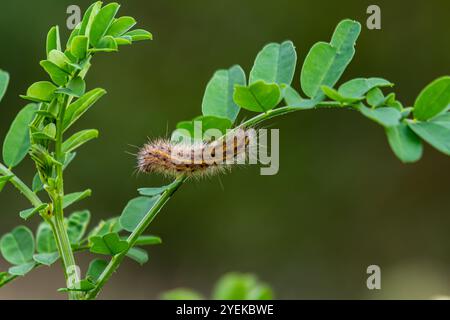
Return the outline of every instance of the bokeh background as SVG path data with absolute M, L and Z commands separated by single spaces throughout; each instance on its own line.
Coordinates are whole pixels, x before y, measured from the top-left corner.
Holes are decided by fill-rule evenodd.
M 382 129 L 355 113 L 336 110 L 302 111 L 273 121 L 268 126 L 280 129 L 280 172 L 274 176 L 260 176 L 258 167 L 241 168 L 226 176 L 185 184 L 150 227 L 150 232 L 162 236 L 164 244 L 150 248 L 150 262 L 142 268 L 128 259 L 105 288 L 101 298 L 154 299 L 164 290 L 182 286 L 192 287 L 207 295 L 218 276 L 228 271 L 252 272 L 273 286 L 278 298 L 294 299 L 393 298 L 424 298 L 450 294 L 450 159 L 427 146 L 422 161 L 411 165 L 402 165 L 390 150 Z M 66 172 L 66 190 L 70 192 L 93 188 L 93 196 L 77 205 L 80 209 L 91 208 L 94 224 L 103 218 L 119 215 L 129 199 L 135 196 L 137 187 L 156 186 L 168 182 L 159 177 L 134 174 L 135 160 L 131 153 L 149 137 L 165 136 L 178 122 L 200 114 L 203 91 L 214 71 L 238 63 L 248 72 L 258 51 L 268 42 L 290 39 L 296 44 L 299 64 L 293 85 L 299 89 L 299 68 L 309 49 L 316 41 L 329 39 L 336 24 L 344 18 L 358 19 L 365 27 L 367 5 L 378 4 L 382 11 L 382 30 L 373 31 L 363 28 L 355 57 L 342 80 L 363 76 L 380 76 L 395 82 L 399 99 L 410 106 L 419 92 L 432 79 L 450 72 L 449 0 L 409 1 L 240 0 L 216 1 L 131 0 L 122 2 L 121 15 L 133 15 L 141 26 L 153 32 L 155 40 L 121 48 L 120 54 L 97 55 L 87 79 L 88 88 L 102 87 L 109 91 L 76 128 L 98 128 L 102 136 L 81 149 L 76 160 Z M 66 7 L 75 3 L 85 10 L 91 1 L 44 0 L 36 1 L 2 0 L 0 6 L 0 67 L 12 74 L 9 90 L 1 105 L 0 132 L 2 139 L 15 115 L 25 103 L 18 97 L 33 82 L 46 77 L 37 62 L 44 58 L 46 33 L 52 25 L 59 24 L 65 34 Z M 65 283 L 57 263 L 51 268 L 42 268 L 0 290 L 0 299 L 23 298 L 63 299 L 64 295 L 55 291 Z M 17 214 L 29 204 L 8 186 L 0 196 L 0 234 L 23 222 Z M 366 267 L 372 264 L 380 265 L 382 273 L 382 291 L 369 291 L 366 287 Z M 27 160 L 15 171 L 26 181 L 31 181 L 33 174 L 31 160 Z M 83 253 L 79 258 L 84 269 L 92 257 Z M 0 270 L 7 270 L 7 262 L 0 260 Z M 35 229 L 40 219 L 33 219 L 29 224 Z

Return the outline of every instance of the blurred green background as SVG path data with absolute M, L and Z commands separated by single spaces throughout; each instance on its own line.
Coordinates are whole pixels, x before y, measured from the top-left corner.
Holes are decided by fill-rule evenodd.
M 417 164 L 403 165 L 392 155 L 381 128 L 356 113 L 334 110 L 301 111 L 271 122 L 268 126 L 280 129 L 280 172 L 274 176 L 260 176 L 258 166 L 241 168 L 221 178 L 223 189 L 217 177 L 185 184 L 152 225 L 149 232 L 162 236 L 164 244 L 150 248 L 150 262 L 142 268 L 128 259 L 105 288 L 101 298 L 156 299 L 161 291 L 181 286 L 193 287 L 206 294 L 219 276 L 228 271 L 253 272 L 273 286 L 278 298 L 428 298 L 434 295 L 450 294 L 450 159 L 426 146 L 423 159 Z M 363 76 L 380 76 L 395 82 L 399 99 L 410 106 L 419 92 L 432 79 L 450 72 L 449 1 L 335 1 L 313 0 L 143 1 L 122 1 L 121 15 L 135 16 L 140 26 L 154 32 L 154 41 L 121 48 L 119 54 L 98 55 L 87 78 L 88 88 L 103 87 L 109 92 L 76 128 L 98 128 L 102 136 L 81 149 L 76 160 L 66 173 L 66 191 L 73 192 L 92 187 L 94 196 L 78 204 L 79 208 L 90 208 L 95 221 L 118 214 L 139 187 L 160 185 L 165 182 L 161 177 L 135 174 L 135 159 L 131 154 L 150 137 L 165 136 L 178 122 L 200 114 L 203 91 L 214 71 L 238 63 L 248 72 L 258 51 L 268 42 L 290 39 L 296 44 L 299 64 L 293 85 L 298 89 L 300 64 L 315 41 L 329 40 L 336 24 L 343 18 L 357 19 L 364 24 L 355 57 L 342 80 Z M 44 57 L 46 33 L 52 25 L 59 24 L 66 35 L 67 5 L 78 4 L 84 11 L 91 1 L 43 0 L 2 0 L 0 6 L 0 67 L 12 74 L 9 90 L 1 105 L 0 132 L 2 139 L 15 115 L 25 103 L 18 97 L 32 82 L 46 78 L 38 63 Z M 59 264 L 49 268 L 42 268 L 0 290 L 0 298 L 65 298 L 55 290 L 65 285 Z M 29 206 L 9 185 L 0 196 L 0 234 L 22 223 L 17 213 Z M 369 291 L 366 287 L 366 267 L 372 264 L 380 265 L 382 273 L 382 291 Z M 365 26 L 369 4 L 379 4 L 382 12 L 382 31 L 370 31 Z M 29 183 L 33 176 L 31 161 L 27 160 L 15 171 Z M 81 255 L 82 267 L 86 268 L 90 255 Z M 0 259 L 0 271 L 7 268 L 6 262 Z M 30 223 L 34 229 L 39 221 L 36 217 Z

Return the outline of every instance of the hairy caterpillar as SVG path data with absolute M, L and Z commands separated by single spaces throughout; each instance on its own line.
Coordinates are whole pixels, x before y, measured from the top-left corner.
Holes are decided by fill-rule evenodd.
M 256 136 L 254 129 L 238 129 L 227 135 L 211 142 L 185 142 L 175 143 L 169 140 L 161 139 L 151 141 L 143 146 L 138 153 L 137 157 L 138 163 L 138 171 L 146 173 L 159 173 L 168 176 L 177 176 L 182 175 L 198 177 L 216 174 L 222 172 L 234 164 L 244 164 L 248 158 L 252 161 L 255 154 Z

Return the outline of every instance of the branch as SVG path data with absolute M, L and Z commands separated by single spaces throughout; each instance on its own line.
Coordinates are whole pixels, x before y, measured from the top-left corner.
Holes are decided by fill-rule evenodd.
M 43 203 L 35 193 L 20 179 L 11 171 L 1 163 L 0 164 L 0 173 L 6 176 L 11 175 L 13 176 L 10 181 L 31 203 L 34 207 L 38 207 L 42 205 Z
M 140 236 L 146 229 L 156 216 L 164 205 L 166 204 L 171 197 L 188 178 L 185 176 L 180 176 L 167 188 L 155 204 L 144 217 L 134 231 L 130 235 L 127 240 L 129 248 L 113 257 L 99 278 L 94 289 L 93 289 L 87 293 L 85 298 L 88 300 L 95 299 L 102 288 L 113 274 L 118 268 L 128 252 L 134 245 Z

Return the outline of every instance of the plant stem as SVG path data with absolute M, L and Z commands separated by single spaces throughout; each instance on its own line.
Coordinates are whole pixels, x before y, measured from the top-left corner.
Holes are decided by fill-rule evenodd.
M 5 176 L 9 176 L 11 175 L 13 176 L 10 181 L 31 203 L 34 207 L 38 207 L 42 205 L 43 203 L 35 193 L 19 178 L 9 169 L 6 167 L 1 163 L 0 164 L 0 173 Z
M 127 239 L 128 244 L 128 248 L 124 251 L 114 256 L 100 276 L 96 284 L 96 287 L 87 294 L 85 298 L 88 300 L 95 299 L 102 288 L 117 269 L 128 252 L 134 245 L 140 236 L 147 228 L 157 215 L 161 209 L 178 189 L 185 182 L 187 178 L 186 176 L 180 176 L 165 190 L 158 200 Z
M 302 111 L 311 109 L 328 108 L 345 108 L 339 102 L 331 101 L 327 101 L 323 102 L 320 102 L 312 108 L 301 108 L 289 106 L 279 107 L 281 108 L 276 108 L 260 114 L 244 122 L 236 128 L 242 128 L 254 126 L 262 122 L 278 116 L 284 115 L 290 113 L 298 111 Z
M 54 215 L 54 228 L 53 228 L 56 241 L 59 245 L 59 251 L 62 261 L 65 276 L 68 287 L 80 280 L 73 252 L 65 225 L 64 220 L 63 203 L 64 193 L 63 172 L 64 154 L 62 149 L 63 137 L 63 122 L 65 113 L 69 100 L 67 96 L 64 96 L 61 103 L 56 125 L 55 150 L 55 154 L 56 160 L 61 163 L 56 166 L 56 177 L 55 190 L 50 195 L 53 201 Z M 69 299 L 79 299 L 81 296 L 79 292 L 69 292 Z

